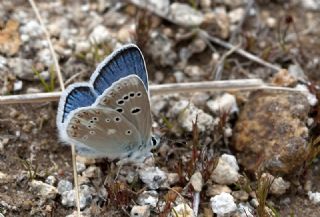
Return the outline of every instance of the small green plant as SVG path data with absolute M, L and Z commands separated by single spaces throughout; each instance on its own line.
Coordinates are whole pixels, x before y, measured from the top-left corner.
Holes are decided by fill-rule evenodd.
M 259 217 L 268 217 L 268 213 L 266 212 L 267 202 L 267 197 L 270 190 L 272 184 L 274 180 L 275 179 L 269 176 L 259 175 L 259 179 L 258 180 L 256 193 L 259 204 L 257 208 L 257 213 Z
M 34 166 L 30 161 L 22 159 L 19 159 L 22 165 L 27 171 L 28 173 L 28 177 L 30 181 L 34 180 L 37 176 L 38 172 L 38 165 Z
M 105 57 L 106 56 L 111 53 L 111 50 L 108 44 L 106 43 L 99 44 L 95 42 L 90 42 L 90 46 L 91 45 L 88 51 L 79 53 L 77 54 L 76 55 L 77 58 L 82 61 L 93 67 L 94 67 L 104 59 Z M 87 58 L 87 54 L 90 54 L 90 58 Z
M 52 65 L 49 69 L 49 75 L 50 75 L 48 83 L 42 76 L 41 76 L 39 71 L 36 68 L 32 67 L 32 70 L 36 76 L 40 81 L 40 82 L 47 93 L 48 92 L 53 92 L 55 89 L 55 73 L 54 68 Z

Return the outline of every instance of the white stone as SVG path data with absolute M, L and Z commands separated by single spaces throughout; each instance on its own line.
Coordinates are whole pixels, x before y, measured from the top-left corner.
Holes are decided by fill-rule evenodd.
M 228 17 L 229 15 L 229 19 L 232 24 L 235 24 L 239 22 L 243 19 L 245 13 L 245 9 L 240 7 L 238 8 L 237 8 L 229 12 Z
M 108 41 L 112 38 L 111 37 L 109 30 L 106 27 L 102 25 L 97 25 L 92 32 L 89 37 L 91 43 L 94 44 L 100 44 Z
M 35 20 L 31 20 L 24 25 L 20 27 L 20 32 L 21 34 L 25 34 L 31 37 L 37 37 L 42 36 L 43 33 L 42 28 L 39 23 Z
M 295 88 L 295 89 L 300 90 L 301 90 L 303 94 L 307 97 L 308 101 L 311 106 L 315 106 L 316 105 L 318 101 L 315 95 L 309 92 L 308 87 L 302 84 L 298 84 Z
M 167 174 L 163 171 L 161 170 L 157 167 L 146 167 L 139 170 L 139 176 L 143 183 L 144 182 L 146 184 L 149 189 L 158 189 L 167 179 Z
M 138 5 L 143 8 L 145 8 L 151 11 L 152 11 L 160 16 L 164 16 L 163 17 L 167 16 L 167 15 L 169 11 L 170 1 L 168 0 L 160 0 L 162 1 L 156 0 L 132 0 L 130 1 L 137 5 Z
M 46 183 L 53 186 L 54 184 L 55 186 L 56 181 L 57 181 L 55 177 L 56 176 L 54 176 L 51 175 L 47 177 L 45 181 Z
M 80 208 L 83 209 L 90 204 L 92 200 L 92 196 L 90 188 L 86 185 L 81 185 L 83 186 L 80 186 Z M 76 206 L 76 201 L 75 196 L 76 198 L 75 190 L 69 190 L 71 191 L 66 191 L 62 193 L 61 198 L 61 204 L 68 207 Z
M 306 9 L 313 10 L 320 10 L 320 1 L 318 0 L 301 0 L 301 2 L 302 6 Z
M 210 200 L 211 206 L 213 213 L 216 213 L 218 217 L 221 216 L 221 217 L 223 216 L 232 214 L 237 209 L 237 205 L 235 204 L 234 199 L 231 194 L 227 193 L 222 193 L 219 195 L 217 195 L 211 198 Z
M 139 206 L 135 205 L 137 206 L 133 206 L 132 210 L 131 208 L 130 216 L 133 217 L 149 217 L 150 215 L 150 207 L 148 206 Z
M 66 180 L 60 180 L 58 183 L 57 189 L 58 189 L 59 194 L 62 194 L 63 192 L 72 190 L 73 186 L 73 185 L 70 181 Z
M 278 177 L 274 179 L 271 185 L 270 192 L 272 194 L 277 195 L 281 195 L 285 193 L 286 191 L 286 190 L 290 188 L 290 182 L 285 181 L 282 177 Z
M 89 42 L 87 41 L 81 41 L 75 44 L 76 48 L 75 46 L 75 51 L 76 53 L 80 53 L 85 52 L 89 50 L 91 46 Z
M 254 211 L 253 207 L 249 206 L 251 205 L 247 203 L 240 203 L 238 206 L 238 208 L 237 213 L 240 214 L 236 216 L 243 217 L 256 217 L 253 215 Z
M 277 24 L 277 19 L 276 19 L 272 17 L 268 17 L 266 20 L 266 25 L 270 28 L 275 28 Z
M 197 26 L 201 24 L 203 22 L 204 18 L 203 14 L 200 12 L 191 7 L 187 4 L 179 3 L 174 3 L 170 5 L 170 11 L 169 18 L 175 23 L 185 26 Z
M 155 191 L 145 191 L 139 195 L 137 201 L 138 204 L 141 205 L 148 205 L 154 208 L 157 207 L 158 199 L 159 201 L 158 197 L 159 197 L 157 192 Z
M 14 83 L 14 88 L 13 86 L 14 91 L 20 91 L 21 90 L 23 86 L 23 82 L 20 80 L 16 80 Z
M 195 215 L 193 211 L 188 204 L 182 203 L 180 204 L 176 205 L 178 206 L 173 207 L 173 210 L 171 212 L 171 216 L 178 217 L 195 217 Z
M 193 187 L 193 189 L 197 192 L 201 192 L 203 185 L 203 180 L 202 176 L 200 172 L 197 172 L 193 174 L 190 179 L 190 182 Z
M 309 190 L 308 195 L 310 201 L 311 199 L 312 203 L 316 204 L 320 204 L 320 192 L 314 192 L 310 191 Z
M 207 129 L 213 125 L 213 120 L 212 116 L 206 113 L 202 110 L 198 108 L 192 103 L 186 100 L 182 100 L 178 102 L 177 102 L 173 105 L 169 111 L 169 115 L 174 118 L 178 118 L 178 122 L 180 126 L 184 129 L 189 132 L 192 132 L 193 124 L 196 120 L 197 117 L 197 126 L 200 132 L 204 132 Z
M 232 184 L 236 182 L 237 182 L 240 176 L 238 172 L 239 171 L 239 167 L 237 163 L 236 159 L 233 155 L 223 154 L 219 159 L 218 163 L 216 167 L 211 175 L 211 179 L 215 182 L 219 184 L 227 184 L 225 185 Z
M 234 96 L 230 94 L 226 93 L 221 96 L 220 96 L 213 100 L 209 100 L 207 103 L 207 106 L 212 113 L 216 114 L 231 113 L 229 114 L 237 113 L 239 110 L 239 108 L 238 108 L 235 96 Z
M 54 199 L 58 193 L 57 188 L 48 184 L 45 183 L 41 181 L 33 180 L 29 183 L 30 187 L 35 191 L 37 195 L 50 199 Z

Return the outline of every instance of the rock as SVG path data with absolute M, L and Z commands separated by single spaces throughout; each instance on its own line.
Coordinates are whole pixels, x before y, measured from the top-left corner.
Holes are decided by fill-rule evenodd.
M 245 203 L 241 203 L 238 205 L 237 214 L 239 214 L 235 216 L 242 217 L 256 217 L 252 214 L 256 212 L 254 212 L 254 208 L 249 205 L 251 204 Z
M 192 80 L 196 81 L 200 81 L 203 77 L 205 74 L 205 73 L 199 66 L 195 65 L 188 65 L 184 70 L 185 74 L 192 78 Z
M 202 176 L 200 172 L 197 172 L 193 174 L 190 179 L 190 182 L 193 187 L 193 189 L 197 192 L 201 192 L 203 185 L 203 180 Z
M 178 117 L 178 122 L 180 126 L 184 129 L 189 132 L 192 132 L 192 127 L 197 117 L 197 125 L 200 132 L 204 132 L 207 128 L 213 127 L 213 118 L 202 110 L 194 106 L 194 104 L 186 100 L 182 100 L 174 103 L 168 113 L 170 117 L 176 118 L 177 115 Z
M 20 33 L 23 34 L 27 35 L 33 38 L 39 37 L 43 36 L 43 33 L 42 28 L 39 23 L 35 20 L 30 20 L 30 21 L 20 27 Z
M 147 53 L 151 56 L 154 62 L 161 65 L 162 66 L 173 66 L 177 57 L 176 53 L 173 50 L 173 41 L 170 39 L 165 35 L 157 31 L 153 31 L 150 36 L 151 38 L 148 44 L 147 45 L 147 50 L 146 48 Z
M 49 49 L 47 48 L 43 49 L 41 49 L 37 54 L 37 56 L 40 62 L 45 65 L 48 66 L 48 67 L 53 65 L 53 62 L 52 55 Z M 59 57 L 58 55 L 57 58 Z
M 287 71 L 289 70 L 284 69 L 280 69 L 272 78 L 272 79 L 271 83 L 276 86 L 290 86 L 294 85 L 297 81 L 298 80 Z
M 80 188 L 80 208 L 83 209 L 91 203 L 92 199 L 92 194 L 90 188 L 86 185 L 81 185 Z M 61 201 L 62 205 L 69 207 L 76 206 L 76 202 L 75 195 L 76 197 L 75 190 L 69 190 L 71 191 L 66 191 L 62 193 L 61 197 Z
M 135 26 L 129 25 L 124 25 L 123 27 L 118 30 L 117 34 L 117 38 L 120 42 L 124 43 L 128 43 L 131 42 L 134 36 L 135 30 Z
M 90 34 L 89 39 L 92 44 L 101 44 L 109 41 L 111 38 L 112 37 L 109 31 L 105 26 L 101 25 L 97 25 Z
M 215 0 L 215 4 L 220 4 L 225 5 L 231 8 L 236 8 L 240 6 L 243 6 L 248 4 L 248 0 Z
M 255 91 L 240 113 L 239 118 L 234 129 L 233 143 L 234 149 L 238 152 L 237 157 L 238 161 L 249 171 L 254 172 L 258 168 L 268 171 L 272 174 L 279 173 L 283 173 L 287 174 L 302 166 L 308 155 L 307 151 L 308 141 L 308 129 L 305 124 L 308 118 L 309 109 L 309 105 L 306 97 L 302 94 L 294 92 L 272 91 Z
M 147 9 L 149 11 L 151 11 L 160 16 L 165 18 L 168 15 L 169 11 L 170 1 L 168 0 L 160 0 L 162 1 L 156 0 L 129 0 L 140 7 Z
M 18 91 L 22 90 L 23 86 L 23 82 L 20 80 L 16 80 L 14 83 L 13 91 L 14 89 L 14 91 Z
M 101 169 L 99 167 L 95 166 L 89 166 L 85 171 L 84 170 L 82 174 L 84 177 L 91 178 L 101 178 L 102 174 Z
M 174 185 L 179 182 L 179 175 L 176 173 L 167 173 L 167 180 L 168 186 L 170 186 Z
M 239 110 L 239 108 L 238 108 L 235 96 L 231 95 L 231 94 L 226 93 L 219 97 L 214 100 L 210 100 L 207 102 L 207 106 L 210 111 L 214 114 L 219 115 L 226 113 L 226 114 L 230 114 L 237 113 Z
M 234 191 L 230 194 L 237 200 L 240 201 L 244 201 L 244 202 L 248 200 L 249 199 L 249 195 L 246 191 L 242 190 L 237 190 L 239 191 Z
M 213 32 L 223 39 L 227 39 L 229 37 L 230 33 L 230 21 L 225 7 L 216 7 L 213 12 L 207 12 L 204 17 L 204 20 L 201 26 L 209 32 Z
M 320 2 L 317 0 L 301 0 L 301 3 L 302 5 L 305 9 L 319 11 L 320 9 Z
M 146 184 L 149 189 L 158 189 L 167 179 L 167 174 L 163 171 L 161 170 L 157 167 L 146 167 L 139 170 L 139 176 L 143 183 L 144 182 Z
M 24 80 L 33 81 L 35 80 L 35 74 L 32 69 L 33 69 L 33 64 L 31 59 L 13 58 L 11 58 L 8 63 L 9 67 L 10 68 L 11 68 L 13 73 L 20 79 Z
M 132 217 L 149 217 L 150 215 L 150 207 L 148 206 L 139 206 L 135 205 L 131 210 L 130 215 Z
M 290 187 L 290 182 L 285 181 L 282 177 L 278 177 L 274 179 L 271 185 L 270 192 L 272 194 L 277 195 L 281 195 L 285 193 Z
M 295 89 L 300 90 L 302 91 L 302 95 L 303 93 L 307 98 L 309 105 L 314 106 L 318 103 L 318 99 L 317 98 L 314 94 L 310 93 L 310 92 L 307 86 L 300 84 L 298 84 L 295 88 Z
M 230 193 L 233 191 L 226 185 L 219 185 L 215 184 L 213 185 L 209 185 L 206 191 L 206 196 L 211 197 L 218 195 L 224 192 L 225 193 Z
M 180 204 L 176 205 L 178 206 L 173 207 L 173 210 L 171 211 L 171 215 L 175 217 L 195 217 L 195 215 L 193 211 L 188 204 L 182 203 Z
M 308 81 L 308 77 L 305 75 L 304 71 L 299 64 L 293 64 L 289 65 L 289 66 L 288 70 L 287 70 L 290 75 L 296 80 L 304 81 L 304 82 Z
M 218 163 L 216 167 L 211 175 L 211 179 L 215 182 L 219 184 L 227 184 L 225 185 L 232 184 L 236 182 L 237 182 L 240 176 L 238 172 L 239 171 L 239 167 L 237 163 L 236 159 L 233 155 L 223 154 L 219 159 Z
M 228 13 L 229 19 L 232 24 L 236 24 L 240 22 L 243 18 L 245 14 L 245 9 L 240 7 L 232 10 Z
M 320 192 L 313 192 L 309 191 L 308 193 L 309 201 L 310 199 L 312 203 L 316 204 L 320 204 Z
M 145 191 L 139 195 L 137 201 L 138 204 L 144 206 L 142 205 L 147 205 L 152 207 L 155 208 L 157 207 L 157 205 L 159 198 L 157 197 L 159 197 L 157 192 L 155 191 Z
M 86 165 L 82 162 L 76 162 L 77 172 L 77 173 L 81 173 L 86 169 Z
M 13 178 L 9 175 L 0 171 L 0 185 L 1 185 L 9 183 L 12 179 Z
M 33 191 L 39 196 L 49 199 L 54 199 L 58 193 L 58 191 L 55 187 L 45 183 L 41 181 L 33 180 L 29 184 Z
M 168 16 L 171 21 L 179 25 L 186 26 L 198 26 L 203 22 L 204 18 L 203 14 L 200 12 L 191 7 L 187 4 L 181 3 L 172 3 L 170 6 L 170 11 L 169 16 Z
M 217 195 L 211 198 L 210 200 L 210 204 L 213 212 L 217 214 L 217 215 L 221 217 L 227 215 L 229 215 L 236 211 L 237 207 L 237 206 L 234 201 L 234 198 L 228 193 L 222 193 L 219 195 Z
M 63 194 L 66 191 L 71 191 L 73 187 L 73 185 L 70 181 L 66 180 L 60 180 L 58 183 L 57 189 L 59 193 L 59 194 Z
M 89 51 L 89 50 L 91 46 L 91 44 L 87 41 L 81 41 L 75 44 L 75 51 L 78 55 L 80 53 Z
M 54 184 L 55 186 L 56 181 L 57 181 L 55 177 L 55 176 L 50 175 L 50 176 L 47 177 L 45 181 L 46 183 L 53 186 Z M 59 190 L 58 191 L 59 193 Z

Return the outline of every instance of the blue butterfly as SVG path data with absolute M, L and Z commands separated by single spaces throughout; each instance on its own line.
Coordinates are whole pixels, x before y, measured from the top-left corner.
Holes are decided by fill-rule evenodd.
M 78 83 L 71 85 L 62 93 L 59 104 L 57 116 L 57 125 L 60 137 L 63 142 L 75 144 L 78 154 L 86 156 L 97 157 L 106 157 L 110 159 L 120 159 L 124 161 L 134 162 L 138 162 L 150 155 L 151 149 L 160 142 L 157 137 L 152 135 L 152 119 L 150 110 L 150 106 L 148 84 L 148 77 L 144 59 L 140 50 L 136 45 L 130 44 L 121 47 L 106 58 L 103 62 L 99 64 L 95 71 L 90 78 L 90 82 Z

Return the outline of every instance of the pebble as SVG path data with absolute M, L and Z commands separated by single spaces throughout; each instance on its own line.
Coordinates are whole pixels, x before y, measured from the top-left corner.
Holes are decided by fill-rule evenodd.
M 89 51 L 89 50 L 91 46 L 90 42 L 88 41 L 81 41 L 75 44 L 75 52 L 79 54 L 80 53 L 86 52 Z
M 288 190 L 290 187 L 290 182 L 285 181 L 282 177 L 278 177 L 274 179 L 271 185 L 270 189 L 270 193 L 276 195 L 280 195 L 285 194 L 286 190 Z
M 165 17 L 168 15 L 169 11 L 170 1 L 168 0 L 160 0 L 162 1 L 156 0 L 129 0 L 140 7 L 145 8 L 149 10 L 154 12 L 155 13 L 160 16 Z
M 33 180 L 29 184 L 30 186 L 35 193 L 40 196 L 49 199 L 54 199 L 58 193 L 58 191 L 56 187 L 52 186 L 41 181 Z
M 11 68 L 13 73 L 20 79 L 23 80 L 34 81 L 35 79 L 35 75 L 32 69 L 33 68 L 33 64 L 31 59 L 13 58 L 11 58 L 8 62 L 9 68 Z
M 81 185 L 80 188 L 80 208 L 83 209 L 91 203 L 92 199 L 92 194 L 90 188 L 86 185 Z M 61 194 L 61 201 L 62 205 L 69 207 L 76 206 L 75 194 L 75 190 L 69 190 L 71 191 L 66 191 Z
M 175 23 L 182 26 L 198 26 L 203 22 L 204 18 L 203 14 L 200 12 L 191 7 L 187 4 L 181 3 L 174 3 L 170 5 L 170 10 L 169 19 Z
M 246 191 L 242 190 L 237 190 L 239 191 L 234 191 L 231 193 L 234 198 L 239 201 L 247 201 L 249 197 L 249 195 Z
M 132 217 L 149 217 L 150 215 L 150 207 L 145 205 L 143 206 L 139 206 L 135 205 L 131 210 L 130 215 Z
M 23 86 L 23 82 L 20 80 L 16 80 L 14 83 L 13 91 L 14 89 L 14 91 L 18 91 L 22 90 Z
M 60 195 L 61 194 L 62 194 L 67 191 L 71 191 L 73 187 L 73 185 L 70 181 L 66 180 L 61 180 L 58 182 L 57 189 Z
M 240 22 L 243 18 L 245 14 L 245 9 L 240 7 L 241 8 L 237 8 L 232 10 L 228 13 L 229 19 L 232 24 L 236 24 Z
M 319 11 L 320 9 L 320 2 L 317 0 L 302 0 L 300 1 L 302 5 L 305 9 Z
M 227 193 L 222 193 L 219 195 L 217 195 L 211 198 L 210 200 L 210 204 L 213 212 L 217 214 L 218 216 L 222 217 L 226 215 L 230 215 L 237 210 L 237 206 L 234 201 L 234 199 L 231 194 Z
M 1 185 L 4 184 L 11 182 L 9 181 L 12 180 L 11 176 L 7 174 L 0 171 L 0 183 Z
M 77 160 L 76 164 L 77 170 L 78 173 L 82 173 L 86 168 L 86 165 L 82 162 L 78 162 Z
M 309 191 L 308 194 L 309 199 L 312 203 L 316 204 L 320 204 L 320 192 L 315 192 Z
M 146 167 L 139 170 L 139 176 L 143 183 L 145 183 L 149 189 L 158 189 L 167 179 L 167 174 L 163 171 L 161 170 L 157 167 Z
M 187 100 L 182 100 L 178 102 L 174 102 L 174 103 L 168 113 L 168 115 L 174 118 L 178 117 L 178 122 L 180 126 L 184 129 L 189 132 L 192 132 L 193 124 L 196 120 L 197 117 L 197 125 L 200 132 L 203 132 L 211 127 L 212 127 L 213 119 L 210 115 L 206 113 L 202 110 L 198 108 L 192 103 Z
M 188 204 L 184 203 L 181 203 L 174 207 L 173 208 L 171 212 L 171 215 L 175 217 L 195 217 L 195 215 L 193 211 Z
M 219 159 L 218 163 L 216 167 L 211 175 L 211 179 L 215 182 L 219 184 L 224 184 L 229 185 L 227 184 L 232 184 L 238 181 L 240 174 L 238 173 L 239 169 L 236 159 L 233 155 L 225 154 L 223 154 Z
M 239 109 L 237 105 L 236 99 L 235 96 L 227 93 L 226 93 L 221 96 L 220 96 L 213 100 L 209 100 L 207 103 L 207 106 L 210 111 L 214 114 L 219 115 L 226 113 L 227 114 L 231 114 L 238 113 Z
M 206 195 L 209 197 L 212 197 L 220 194 L 224 192 L 225 193 L 230 193 L 233 191 L 226 185 L 212 184 L 214 185 L 209 185 L 206 191 Z
M 20 33 L 23 34 L 27 35 L 33 38 L 39 37 L 43 35 L 42 27 L 40 25 L 36 20 L 30 20 L 30 21 L 20 27 Z
M 46 49 L 42 49 L 37 53 L 37 57 L 38 57 L 40 62 L 45 65 L 48 66 L 48 67 L 53 65 L 53 61 L 51 52 L 50 51 L 48 48 L 44 48 Z
M 308 87 L 302 84 L 298 84 L 295 88 L 295 89 L 303 91 L 302 93 L 306 96 L 308 101 L 309 105 L 314 106 L 318 103 L 318 101 L 317 97 L 313 94 L 309 92 Z
M 237 213 L 239 214 L 238 217 L 256 217 L 252 214 L 256 212 L 254 212 L 254 208 L 249 205 L 251 204 L 247 203 L 239 203 L 238 206 Z
M 137 203 L 140 205 L 147 205 L 152 207 L 155 208 L 157 207 L 157 204 L 159 200 L 159 196 L 157 191 L 145 191 L 139 195 L 137 199 Z
M 202 176 L 200 172 L 197 172 L 193 174 L 190 179 L 190 182 L 193 188 L 196 192 L 201 192 L 203 185 L 203 180 Z
M 47 177 L 45 181 L 45 183 L 49 184 L 50 185 L 54 186 L 57 180 L 55 176 L 50 175 L 50 176 Z M 59 188 L 58 191 L 59 193 Z
M 89 39 L 92 44 L 96 44 L 98 45 L 109 41 L 111 38 L 112 37 L 109 31 L 105 26 L 101 25 L 97 25 L 93 30 L 89 36 Z

